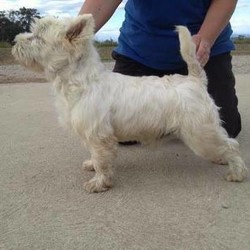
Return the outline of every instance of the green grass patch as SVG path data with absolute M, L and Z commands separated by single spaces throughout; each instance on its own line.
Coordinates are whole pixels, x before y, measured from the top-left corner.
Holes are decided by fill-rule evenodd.
M 232 39 L 235 44 L 250 44 L 250 37 L 242 36 L 239 35 L 237 38 L 234 38 Z
M 11 44 L 3 41 L 0 41 L 0 48 L 11 48 Z

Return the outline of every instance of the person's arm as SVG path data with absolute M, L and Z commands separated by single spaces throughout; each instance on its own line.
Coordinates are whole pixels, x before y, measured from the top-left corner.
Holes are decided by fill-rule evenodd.
M 97 32 L 109 19 L 113 14 L 121 2 L 123 0 L 85 0 L 80 10 L 79 15 L 87 13 L 91 13 L 92 14 L 95 21 L 95 32 Z
M 212 0 L 211 4 L 209 8 L 203 23 L 198 33 L 192 37 L 197 47 L 197 58 L 203 66 L 207 63 L 210 54 L 210 50 L 214 43 L 217 38 L 228 23 L 235 9 L 238 0 Z

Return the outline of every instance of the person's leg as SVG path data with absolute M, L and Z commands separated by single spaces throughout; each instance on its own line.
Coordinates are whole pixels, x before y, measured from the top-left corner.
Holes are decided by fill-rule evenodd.
M 226 53 L 211 57 L 210 59 L 204 68 L 206 72 L 208 80 L 208 91 L 214 100 L 217 106 L 220 107 L 220 117 L 222 121 L 222 125 L 228 133 L 230 137 L 234 138 L 238 135 L 241 130 L 241 118 L 238 109 L 238 100 L 236 95 L 235 86 L 235 80 L 234 75 L 232 71 L 231 57 L 230 53 Z
M 188 74 L 187 67 L 174 70 L 159 70 L 148 67 L 127 57 L 126 57 L 115 52 L 114 53 L 113 51 L 112 56 L 115 61 L 115 66 L 114 64 L 113 72 L 121 73 L 121 74 L 133 76 L 149 76 L 153 75 L 161 77 L 165 75 L 178 74 L 186 75 Z
M 165 72 L 154 69 L 153 69 L 144 65 L 129 58 L 119 54 L 113 51 L 112 54 L 113 59 L 115 60 L 115 64 L 113 70 L 113 72 L 121 73 L 121 74 L 133 76 L 147 76 L 154 75 L 162 77 L 165 74 L 163 73 Z

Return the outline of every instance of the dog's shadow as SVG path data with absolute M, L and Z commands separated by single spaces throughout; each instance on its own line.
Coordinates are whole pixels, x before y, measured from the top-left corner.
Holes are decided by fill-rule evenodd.
M 141 145 L 129 146 L 123 146 L 119 147 L 117 157 L 114 163 L 115 169 L 114 183 L 115 187 L 122 186 L 127 186 L 135 188 L 145 187 L 145 185 L 158 185 L 165 186 L 170 185 L 173 183 L 189 183 L 193 185 L 200 185 L 200 183 L 217 181 L 221 182 L 226 171 L 225 172 L 225 167 L 216 165 L 197 156 L 186 146 L 178 139 L 170 139 L 166 138 L 161 140 L 160 142 L 153 145 L 145 146 Z

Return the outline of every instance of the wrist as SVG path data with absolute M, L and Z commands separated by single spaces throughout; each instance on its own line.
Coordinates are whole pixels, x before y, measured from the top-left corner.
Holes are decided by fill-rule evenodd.
M 198 32 L 197 35 L 199 37 L 200 41 L 202 41 L 210 50 L 213 45 L 216 39 L 216 38 L 208 36 L 208 35 L 201 32 Z

